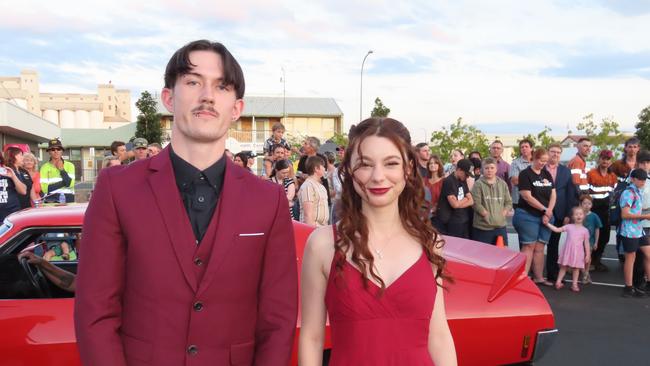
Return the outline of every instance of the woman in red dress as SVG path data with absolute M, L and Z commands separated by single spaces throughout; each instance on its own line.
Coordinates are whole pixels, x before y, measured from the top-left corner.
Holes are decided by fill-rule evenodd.
M 350 142 L 340 167 L 343 184 L 340 221 L 334 225 L 317 228 L 308 239 L 303 259 L 302 278 L 302 320 L 299 344 L 299 362 L 301 366 L 321 365 L 326 318 L 329 314 L 332 336 L 331 366 L 435 365 L 444 366 L 457 364 L 453 340 L 447 323 L 444 303 L 443 284 L 445 261 L 441 255 L 444 242 L 421 211 L 424 195 L 423 183 L 417 172 L 415 155 L 408 130 L 398 121 L 388 118 L 370 118 L 350 130 Z

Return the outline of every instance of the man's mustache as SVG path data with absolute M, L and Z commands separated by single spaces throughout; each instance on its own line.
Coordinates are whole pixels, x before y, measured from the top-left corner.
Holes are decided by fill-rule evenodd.
M 192 111 L 193 114 L 205 111 L 218 115 L 218 113 L 213 107 L 204 105 L 201 105 L 201 106 L 194 108 Z

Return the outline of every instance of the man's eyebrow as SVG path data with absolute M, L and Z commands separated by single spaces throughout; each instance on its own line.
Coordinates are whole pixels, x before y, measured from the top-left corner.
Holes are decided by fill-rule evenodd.
M 200 78 L 205 78 L 205 76 L 199 73 L 195 72 L 188 72 L 182 75 L 184 77 L 188 76 L 192 76 Z M 216 80 L 222 82 L 225 80 L 223 79 L 225 78 L 221 77 L 214 80 Z

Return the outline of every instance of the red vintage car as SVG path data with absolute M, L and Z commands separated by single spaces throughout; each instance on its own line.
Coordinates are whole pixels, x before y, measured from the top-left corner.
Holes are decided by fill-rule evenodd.
M 444 251 L 450 273 L 456 284 L 448 284 L 449 290 L 446 294 L 446 308 L 451 330 L 455 341 L 459 365 L 496 365 L 530 363 L 539 360 L 550 346 L 557 332 L 550 307 L 541 292 L 523 272 L 525 259 L 522 254 L 448 236 Z M 17 270 L 28 274 L 36 295 L 20 298 L 0 299 L 0 357 L 2 365 L 79 365 L 73 322 L 73 295 L 57 288 L 48 282 L 39 271 L 25 262 Z M 25 210 L 8 217 L 0 227 L 0 254 L 16 254 L 30 245 L 41 255 L 51 250 L 51 263 L 74 273 L 77 267 L 75 244 L 81 229 L 86 205 L 64 205 Z M 312 228 L 299 223 L 294 223 L 299 269 L 302 263 L 302 254 L 305 242 Z M 61 252 L 54 249 L 61 243 L 66 243 L 70 249 L 69 255 L 63 258 Z M 11 278 L 11 274 L 1 273 L 8 268 L 0 268 L 0 286 L 10 286 L 1 279 Z M 325 359 L 331 345 L 328 326 Z M 292 364 L 297 364 L 297 346 L 293 353 Z

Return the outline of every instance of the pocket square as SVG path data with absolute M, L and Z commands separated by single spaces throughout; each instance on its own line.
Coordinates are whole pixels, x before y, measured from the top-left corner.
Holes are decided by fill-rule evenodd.
M 258 236 L 262 236 L 265 234 L 262 232 L 258 233 L 242 233 L 238 235 L 241 237 L 245 237 Z

